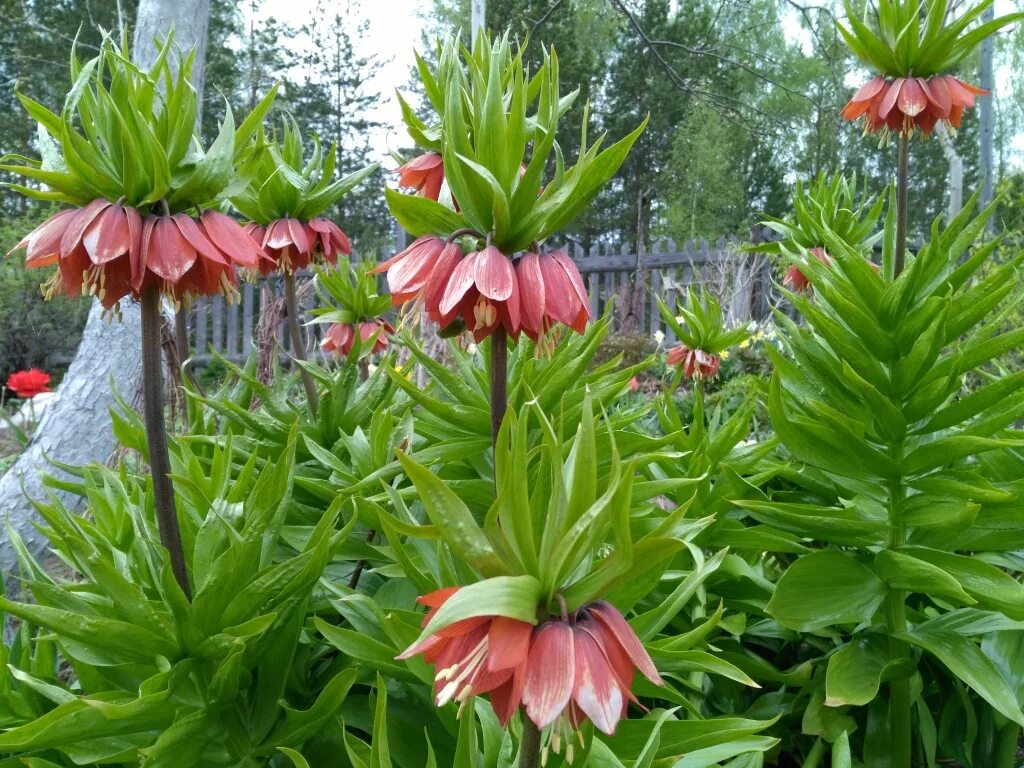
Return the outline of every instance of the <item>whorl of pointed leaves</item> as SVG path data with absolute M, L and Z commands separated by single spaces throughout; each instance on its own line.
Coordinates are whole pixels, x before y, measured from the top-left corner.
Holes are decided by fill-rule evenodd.
M 845 25 L 837 20 L 838 30 L 855 55 L 872 70 L 888 78 L 928 78 L 934 75 L 948 73 L 960 64 L 985 38 L 1007 25 L 1024 18 L 1024 13 L 1008 14 L 980 24 L 975 24 L 995 0 L 984 0 L 946 23 L 951 8 L 948 0 L 875 0 L 857 8 L 848 0 L 844 0 L 847 17 Z
M 841 112 L 848 121 L 864 116 L 866 133 L 881 133 L 884 139 L 891 131 L 908 137 L 919 130 L 927 136 L 940 121 L 951 129 L 959 129 L 964 109 L 974 106 L 976 96 L 989 93 L 948 74 L 987 37 L 1003 27 L 1024 17 L 1020 12 L 975 25 L 994 0 L 985 0 L 947 23 L 949 0 L 876 0 L 875 4 L 865 3 L 862 14 L 845 0 L 848 27 L 837 21 L 839 31 L 855 55 L 878 74 L 862 86 Z
M 720 364 L 719 354 L 726 349 L 744 340 L 750 333 L 745 325 L 731 329 L 726 328 L 721 307 L 717 299 L 702 288 L 698 291 L 692 284 L 688 289 L 685 304 L 678 306 L 678 312 L 673 312 L 662 299 L 658 297 L 659 311 L 669 330 L 682 344 L 669 350 L 666 362 L 670 365 L 682 366 L 687 378 L 707 378 L 716 375 Z
M 481 34 L 470 51 L 451 38 L 439 43 L 434 69 L 418 56 L 419 75 L 437 119 L 425 122 L 402 100 L 403 117 L 413 141 L 425 152 L 400 167 L 400 186 L 414 190 L 414 194 L 385 190 L 391 211 L 406 230 L 419 239 L 385 266 L 396 303 L 422 298 L 427 315 L 445 327 L 470 330 L 479 341 L 501 325 L 514 338 L 521 330 L 537 339 L 556 321 L 581 331 L 590 314 L 580 273 L 570 259 L 559 251 L 542 252 L 537 245 L 573 221 L 618 169 L 647 122 L 602 152 L 603 137 L 589 144 L 585 113 L 579 158 L 568 168 L 555 140 L 559 121 L 577 95 L 560 96 L 557 58 L 552 50 L 532 79 L 525 72 L 520 51 L 514 49 L 507 34 L 492 41 Z M 457 240 L 461 236 L 475 241 L 465 255 Z M 523 253 L 529 249 L 529 264 L 523 267 Z
M 262 132 L 247 150 L 252 169 L 247 187 L 231 198 L 232 205 L 252 223 L 247 228 L 251 236 L 258 241 L 269 258 L 260 270 L 264 275 L 279 269 L 292 273 L 314 262 L 336 263 L 338 254 L 351 254 L 350 240 L 337 224 L 321 215 L 378 169 L 377 163 L 371 164 L 339 179 L 335 179 L 337 149 L 333 144 L 325 153 L 316 134 L 311 139 L 312 153 L 305 157 L 302 134 L 295 120 L 287 116 L 282 122 L 280 143 L 266 137 Z
M 873 247 L 881 236 L 879 222 L 885 198 L 858 191 L 856 176 L 849 179 L 839 172 L 829 177 L 821 173 L 813 181 L 806 185 L 798 180 L 793 199 L 793 214 L 785 219 L 767 218 L 762 224 L 781 236 L 781 240 L 753 245 L 745 249 L 779 255 L 789 262 L 784 272 L 783 285 L 797 292 L 805 291 L 809 284 L 807 276 L 800 268 L 807 258 L 813 258 L 827 266 L 829 262 L 825 248 L 826 238 L 837 232 L 843 241 L 870 259 Z
M 389 296 L 379 296 L 376 291 L 376 281 L 371 272 L 371 264 L 359 266 L 344 264 L 336 268 L 325 268 L 318 271 L 314 286 L 321 305 L 311 311 L 314 317 L 313 323 L 329 324 L 321 345 L 322 351 L 346 357 L 354 348 L 359 353 L 371 352 L 376 353 L 383 352 L 388 346 L 388 335 L 395 331 L 383 317 L 390 307 Z
M 47 188 L 14 185 L 19 192 L 40 199 L 69 203 L 77 208 L 60 211 L 27 235 L 17 247 L 26 247 L 28 267 L 59 266 L 44 288 L 46 296 L 91 293 L 114 313 L 120 299 L 154 288 L 176 302 L 212 292 L 235 296 L 235 267 L 256 267 L 263 254 L 234 221 L 212 209 L 193 219 L 192 212 L 223 199 L 250 168 L 240 166 L 239 148 L 251 139 L 274 98 L 273 89 L 236 130 L 230 107 L 214 142 L 205 150 L 194 133 L 197 95 L 189 80 L 194 54 L 173 59 L 171 35 L 160 47 L 156 63 L 147 71 L 131 63 L 125 42 L 119 47 L 106 37 L 97 57 L 82 65 L 72 53 L 72 88 L 59 115 L 19 93 L 19 99 L 39 125 L 40 160 L 9 156 L 0 169 L 25 176 Z
M 236 129 L 231 108 L 227 107 L 217 138 L 205 149 L 194 131 L 199 98 L 190 80 L 195 51 L 182 58 L 176 54 L 171 34 L 159 48 L 156 62 L 146 71 L 132 63 L 126 41 L 119 47 L 106 37 L 97 56 L 83 65 L 73 50 L 71 59 L 72 85 L 59 115 L 19 92 L 18 99 L 38 125 L 39 160 L 8 155 L 0 169 L 21 175 L 47 188 L 15 186 L 17 190 L 30 197 L 83 207 L 99 198 L 136 208 L 143 216 L 166 205 L 170 213 L 188 211 L 226 198 L 251 169 L 240 167 L 241 151 L 254 135 L 275 97 L 276 85 Z

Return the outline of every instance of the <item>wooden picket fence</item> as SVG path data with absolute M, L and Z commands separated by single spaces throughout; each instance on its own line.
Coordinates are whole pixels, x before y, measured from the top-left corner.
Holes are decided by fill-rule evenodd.
M 730 321 L 761 320 L 768 316 L 773 300 L 768 260 L 762 255 L 742 252 L 738 240 L 720 238 L 712 244 L 705 240 L 690 241 L 680 246 L 670 240 L 658 242 L 648 251 L 639 254 L 613 245 L 598 245 L 586 252 L 578 245 L 567 245 L 566 249 L 578 264 L 588 287 L 592 315 L 596 317 L 603 313 L 608 302 L 614 299 L 620 325 L 625 307 L 632 306 L 636 316 L 630 319 L 630 329 L 643 334 L 666 330 L 659 314 L 655 297 L 661 295 L 670 306 L 689 284 L 701 283 L 717 294 Z M 247 358 L 253 346 L 253 334 L 268 295 L 281 295 L 280 279 L 271 277 L 257 284 L 245 283 L 240 288 L 240 302 L 230 305 L 220 296 L 201 300 L 193 306 L 189 323 L 191 344 L 196 362 L 201 363 L 211 359 L 213 350 L 230 360 L 237 361 Z M 321 324 L 307 327 L 310 352 L 316 350 L 324 328 Z M 277 335 L 285 351 L 289 351 L 290 342 L 282 323 Z M 642 280 L 638 301 L 628 302 L 638 280 Z

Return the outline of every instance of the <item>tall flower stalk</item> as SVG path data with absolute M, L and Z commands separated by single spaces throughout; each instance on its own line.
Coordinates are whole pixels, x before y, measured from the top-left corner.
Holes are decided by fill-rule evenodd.
M 943 229 L 936 223 L 918 253 L 908 252 L 908 182 L 911 141 L 917 134 L 928 135 L 939 121 L 954 129 L 981 91 L 949 74 L 983 39 L 1022 14 L 977 24 L 990 0 L 951 18 L 946 0 L 877 0 L 862 13 L 847 4 L 847 21 L 838 27 L 853 51 L 875 73 L 842 110 L 848 120 L 864 118 L 866 133 L 898 136 L 896 190 L 883 230 L 883 270 L 877 271 L 864 259 L 863 238 L 849 238 L 824 215 L 818 221 L 828 259 L 803 258 L 800 267 L 815 292 L 791 293 L 788 298 L 808 322 L 805 329 L 780 316 L 792 361 L 772 352 L 775 370 L 767 402 L 776 434 L 791 456 L 804 465 L 826 499 L 811 522 L 794 522 L 788 530 L 833 544 L 797 558 L 780 580 L 767 610 L 782 626 L 806 632 L 842 627 L 839 647 L 829 658 L 824 692 L 826 706 L 872 705 L 872 717 L 886 717 L 884 744 L 873 743 L 893 768 L 910 768 L 915 749 L 927 749 L 927 738 L 915 740 L 913 708 L 922 704 L 918 660 L 922 653 L 972 688 L 978 683 L 961 672 L 963 658 L 981 666 L 980 651 L 971 639 L 928 624 L 924 617 L 946 614 L 950 604 L 967 607 L 987 599 L 966 574 L 980 571 L 977 559 L 954 551 L 970 550 L 972 518 L 956 525 L 939 509 L 969 508 L 984 496 L 987 480 L 977 475 L 958 487 L 942 485 L 942 479 L 967 469 L 965 460 L 1009 445 L 996 436 L 1020 414 L 987 414 L 987 396 L 961 395 L 961 376 L 990 359 L 985 341 L 996 332 L 985 316 L 1000 300 L 987 280 L 972 286 L 970 277 L 988 256 L 984 247 L 958 265 L 964 251 L 992 210 L 971 221 L 969 205 Z M 865 652 L 876 653 L 893 673 L 884 679 L 889 701 L 854 690 L 842 665 L 862 666 Z M 993 677 L 979 690 L 1000 716 L 1021 724 L 1024 715 Z M 774 498 L 742 505 L 759 521 L 770 522 L 803 506 Z M 915 592 L 915 606 L 937 606 L 908 611 L 908 596 Z M 1016 266 L 1001 269 L 1004 281 Z M 843 528 L 855 519 L 859 528 Z
M 260 244 L 266 257 L 258 272 L 263 277 L 277 272 L 282 275 L 287 325 L 293 359 L 297 361 L 310 412 L 316 414 L 319 396 L 314 379 L 302 365 L 307 361 L 306 340 L 302 331 L 295 273 L 314 264 L 336 264 L 339 255 L 347 256 L 352 253 L 349 239 L 337 224 L 322 215 L 378 169 L 378 164 L 371 164 L 339 179 L 335 179 L 337 147 L 333 145 L 325 152 L 317 136 L 311 137 L 312 154 L 305 157 L 302 133 L 291 117 L 284 119 L 277 141 L 260 133 L 248 150 L 251 169 L 249 186 L 230 200 L 235 208 L 252 222 L 245 227 L 252 238 Z
M 44 185 L 47 189 L 19 188 L 26 195 L 69 204 L 26 236 L 19 246 L 27 249 L 27 267 L 58 267 L 43 288 L 47 297 L 95 295 L 112 318 L 119 318 L 121 300 L 140 301 L 142 314 L 143 400 L 156 521 L 174 578 L 186 596 L 191 594 L 171 479 L 164 414 L 161 348 L 162 299 L 167 299 L 176 309 L 202 295 L 221 293 L 230 301 L 238 297 L 236 267 L 257 269 L 263 254 L 238 224 L 211 207 L 195 219 L 194 212 L 216 204 L 239 175 L 240 148 L 251 140 L 274 98 L 273 89 L 237 129 L 229 108 L 216 140 L 205 151 L 194 133 L 197 95 L 189 80 L 194 55 L 182 56 L 172 68 L 173 36 L 162 44 L 155 65 L 146 72 L 132 66 L 127 48 L 104 39 L 98 56 L 84 64 L 72 55 L 72 89 L 59 115 L 19 93 L 20 102 L 40 126 L 41 160 L 2 165 L 2 170 L 17 173 Z
M 508 346 L 526 335 L 543 349 L 558 325 L 582 333 L 589 318 L 589 302 L 579 269 L 565 253 L 543 247 L 545 242 L 578 215 L 618 169 L 644 125 L 601 152 L 600 141 L 589 144 L 584 124 L 582 150 L 575 166 L 564 168 L 554 143 L 559 121 L 576 96 L 560 97 L 557 58 L 552 50 L 531 80 L 507 35 L 492 41 L 480 34 L 469 51 L 452 38 L 439 45 L 435 67 L 418 58 L 419 72 L 437 120 L 425 122 L 402 100 L 403 116 L 412 139 L 424 153 L 401 166 L 399 186 L 415 190 L 412 194 L 386 189 L 388 204 L 401 225 L 417 238 L 411 246 L 382 265 L 396 306 L 412 300 L 445 336 L 468 332 L 477 343 L 489 338 L 491 431 L 497 496 L 500 500 L 515 480 L 501 468 L 506 465 Z M 510 691 L 490 698 L 508 717 L 526 703 L 519 757 L 519 768 L 534 768 L 540 764 L 542 749 L 563 748 L 562 733 L 574 732 L 588 716 L 608 733 L 622 713 L 625 669 L 596 675 L 605 685 L 595 702 L 561 667 L 561 687 L 539 685 L 535 666 L 524 660 Z M 538 562 L 537 542 L 522 540 L 515 547 L 529 547 L 532 570 L 516 577 L 530 592 L 516 610 L 497 615 L 541 624 L 528 639 L 531 648 L 556 637 L 589 653 L 589 616 L 579 604 L 566 610 L 560 578 Z M 449 606 L 491 588 L 497 574 L 523 573 L 521 568 L 493 564 L 479 569 L 484 580 L 464 588 L 434 616 L 428 618 L 424 631 L 428 637 Z M 460 689 L 460 696 L 488 690 L 493 678 L 483 678 Z M 406 460 L 402 461 L 417 485 L 433 483 Z M 504 524 L 521 528 L 529 512 L 518 509 Z M 557 174 L 543 178 L 557 153 Z M 473 656 L 468 668 L 475 670 L 482 658 Z M 446 677 L 454 666 L 438 672 Z

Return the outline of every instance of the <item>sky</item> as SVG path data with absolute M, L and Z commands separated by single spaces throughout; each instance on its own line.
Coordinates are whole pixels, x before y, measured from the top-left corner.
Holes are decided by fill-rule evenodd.
M 353 40 L 359 55 L 376 55 L 383 65 L 376 78 L 367 84 L 366 91 L 370 93 L 378 92 L 382 95 L 373 116 L 382 122 L 388 128 L 372 137 L 371 145 L 376 160 L 385 160 L 388 151 L 408 143 L 402 124 L 395 89 L 406 85 L 414 60 L 413 50 L 422 44 L 421 31 L 423 22 L 421 16 L 432 5 L 428 0 L 352 0 L 358 14 L 370 21 L 366 37 Z M 317 0 L 264 0 L 258 18 L 274 17 L 279 20 L 292 23 L 312 17 L 316 12 Z M 331 16 L 343 3 L 334 3 L 330 0 L 322 1 Z
M 407 84 L 414 61 L 413 50 L 422 44 L 421 32 L 424 18 L 432 5 L 431 0 L 352 0 L 357 14 L 369 21 L 369 28 L 364 38 L 354 40 L 360 55 L 376 55 L 384 64 L 377 76 L 366 88 L 369 93 L 379 92 L 381 97 L 374 115 L 386 128 L 371 138 L 371 146 L 377 160 L 382 160 L 391 168 L 388 151 L 407 143 L 394 90 Z M 294 22 L 316 16 L 318 0 L 263 0 L 259 16 Z M 1024 157 L 1024 134 L 1019 134 L 1011 142 L 1011 164 L 1020 166 Z M 1003 91 L 1009 86 L 1012 73 L 1003 68 L 996 72 L 996 92 Z M 781 21 L 790 34 L 804 36 L 795 15 Z M 996 0 L 996 14 L 1001 15 L 1016 10 L 1014 0 Z M 344 5 L 344 0 L 321 0 L 330 15 Z

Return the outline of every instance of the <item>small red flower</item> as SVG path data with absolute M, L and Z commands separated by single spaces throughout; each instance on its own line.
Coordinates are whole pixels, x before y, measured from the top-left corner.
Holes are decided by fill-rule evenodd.
M 429 152 L 418 156 L 398 168 L 399 180 L 399 187 L 415 189 L 418 195 L 434 200 L 438 200 L 445 175 L 442 156 L 435 152 Z
M 928 78 L 914 77 L 889 78 L 876 76 L 861 87 L 841 111 L 841 115 L 849 121 L 865 116 L 865 130 L 870 133 L 893 131 L 908 135 L 919 129 L 927 136 L 939 121 L 954 129 L 960 128 L 964 110 L 974 106 L 976 95 L 986 95 L 990 92 L 964 82 L 950 75 L 936 75 Z
M 684 369 L 684 376 L 688 379 L 702 379 L 714 377 L 718 373 L 721 363 L 719 356 L 699 349 L 693 350 L 681 345 L 668 350 L 666 358 L 666 364 L 674 366 L 682 365 Z
M 444 291 L 439 308 L 443 320 L 461 316 L 467 328 L 478 343 L 491 334 L 501 324 L 512 338 L 519 333 L 521 320 L 519 287 L 515 270 L 510 259 L 494 246 L 487 246 L 481 251 L 470 253 L 456 265 Z
M 545 254 L 526 253 L 516 262 L 515 269 L 520 297 L 522 330 L 535 341 L 549 330 L 556 321 L 582 334 L 590 317 L 589 298 L 581 275 L 575 263 L 564 251 L 556 250 Z
M 435 666 L 434 690 L 437 707 L 456 699 L 462 707 L 472 696 L 488 693 L 496 714 L 503 725 L 507 724 L 519 706 L 523 688 L 526 661 L 533 627 L 530 623 L 501 616 L 482 616 L 455 622 L 411 646 L 396 658 L 404 660 L 421 653 L 425 661 Z M 421 625 L 425 627 L 441 607 L 459 588 L 443 588 L 416 600 L 430 609 Z
M 791 265 L 787 270 L 783 279 L 783 285 L 788 288 L 797 293 L 803 292 L 809 289 L 810 283 L 806 275 L 795 265 Z M 818 261 L 827 267 L 831 265 L 831 261 L 823 248 L 816 247 L 809 250 L 809 253 L 815 257 Z
M 422 236 L 402 251 L 376 267 L 374 273 L 386 272 L 393 307 L 414 299 L 422 299 L 427 316 L 444 327 L 452 321 L 456 313 L 451 313 L 446 318 L 442 315 L 440 304 L 449 280 L 456 266 L 463 259 L 460 247 L 454 243 L 447 243 L 437 236 Z
M 353 345 L 357 328 L 357 324 L 348 324 L 336 323 L 328 327 L 320 344 L 322 350 L 326 353 L 333 353 L 339 356 L 347 356 Z M 375 320 L 358 323 L 358 331 L 363 344 L 373 340 L 372 353 L 380 353 L 387 349 L 389 343 L 386 335 L 395 331 L 387 321 Z
M 113 308 L 121 298 L 129 296 L 137 299 L 146 288 L 155 285 L 166 295 L 176 301 L 221 292 L 233 296 L 236 283 L 235 267 L 255 267 L 262 254 L 238 224 L 228 217 L 215 211 L 206 211 L 198 221 L 183 213 L 159 216 L 150 214 L 144 218 L 134 208 L 98 199 L 81 209 L 59 212 L 28 234 L 14 249 L 27 248 L 26 266 L 37 267 L 58 264 L 58 271 L 48 282 L 44 290 L 49 298 L 59 293 L 73 297 L 86 292 L 98 296 L 105 308 Z
M 36 368 L 11 373 L 7 380 L 6 386 L 21 398 L 31 398 L 38 394 L 53 391 L 48 387 L 51 377 L 48 373 Z

